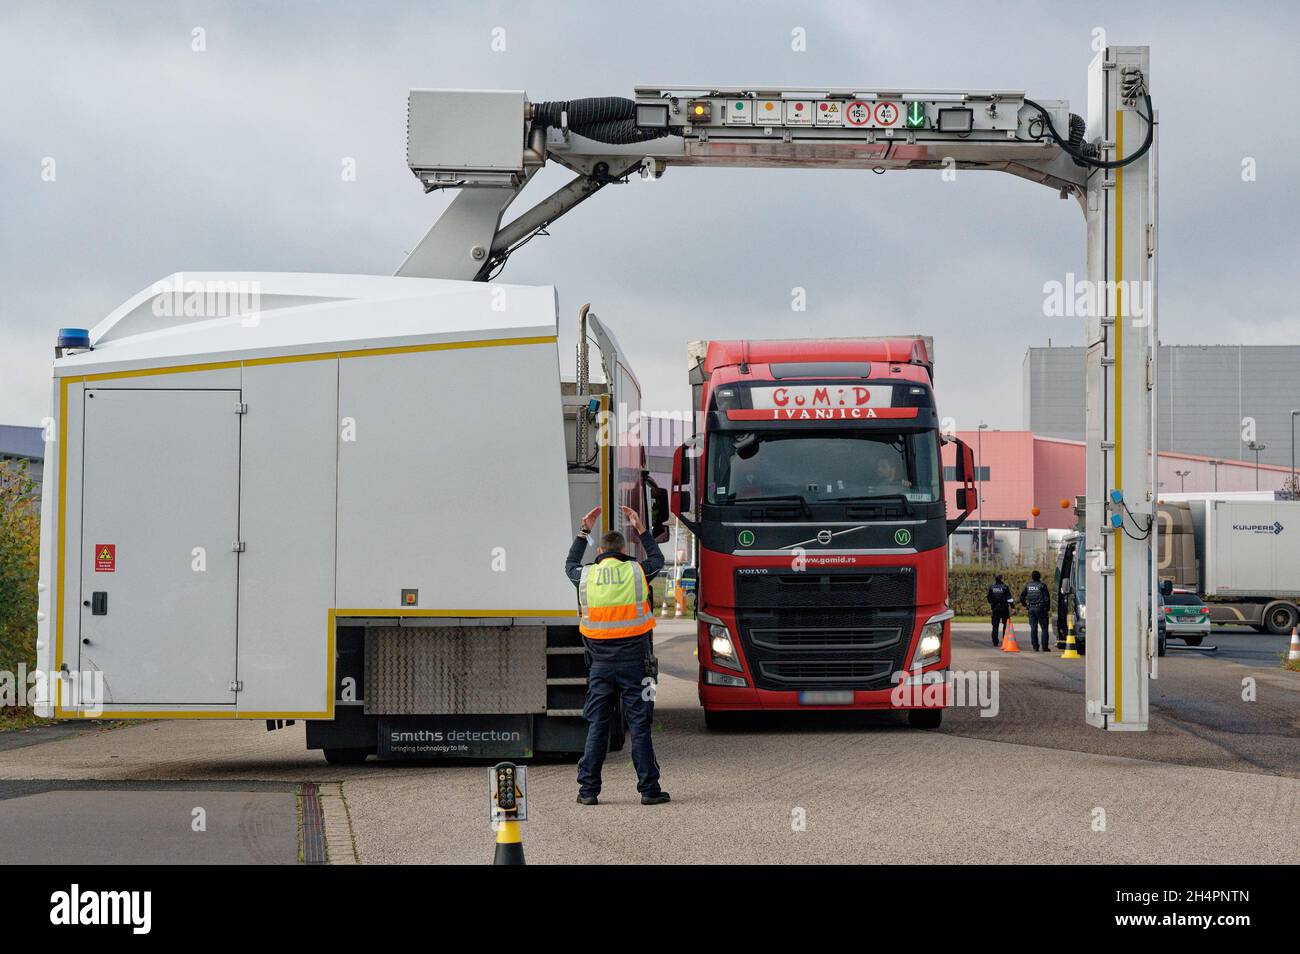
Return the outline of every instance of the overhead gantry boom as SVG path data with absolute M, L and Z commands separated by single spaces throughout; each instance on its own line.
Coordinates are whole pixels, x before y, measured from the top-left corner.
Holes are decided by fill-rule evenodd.
M 607 98 L 531 104 L 522 91 L 411 90 L 408 108 L 408 165 L 428 190 L 455 188 L 463 191 L 398 270 L 398 275 L 485 280 L 513 248 L 600 189 L 636 173 L 658 177 L 670 166 L 877 169 L 981 169 L 1007 172 L 1083 199 L 1088 170 L 1079 165 L 1047 134 L 1048 126 L 1065 131 L 1083 126 L 1062 101 L 1031 105 L 1022 91 L 894 90 L 710 87 L 636 87 L 633 99 Z M 503 227 L 501 216 L 528 181 L 549 160 L 573 170 L 574 179 Z

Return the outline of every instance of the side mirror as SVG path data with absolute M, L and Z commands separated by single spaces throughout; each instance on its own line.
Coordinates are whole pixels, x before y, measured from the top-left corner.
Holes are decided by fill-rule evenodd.
M 669 515 L 669 494 L 667 490 L 653 485 L 651 491 L 652 496 L 651 517 L 651 531 L 657 542 L 664 542 L 668 539 L 667 526 Z
M 687 444 L 682 444 L 675 450 L 673 458 L 673 472 L 670 499 L 670 510 L 692 533 L 696 532 L 697 523 L 692 519 L 691 480 L 686 454 L 688 449 Z
M 950 536 L 978 506 L 978 495 L 975 484 L 975 465 L 973 452 L 969 445 L 955 437 L 952 441 L 955 451 L 955 479 L 963 485 L 956 491 L 956 505 L 961 515 L 947 520 L 947 531 Z
M 1159 585 L 1160 594 L 1166 597 L 1172 595 L 1174 583 L 1172 579 L 1161 579 Z

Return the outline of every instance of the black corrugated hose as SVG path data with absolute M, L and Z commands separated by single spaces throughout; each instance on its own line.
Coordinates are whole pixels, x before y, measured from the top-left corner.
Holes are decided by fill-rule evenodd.
M 639 129 L 635 122 L 635 100 L 618 97 L 593 97 L 567 101 L 550 101 L 533 104 L 533 123 L 536 128 L 560 127 L 562 113 L 567 113 L 567 125 L 569 130 L 586 138 L 613 145 L 630 144 L 656 139 L 671 134 L 669 129 Z

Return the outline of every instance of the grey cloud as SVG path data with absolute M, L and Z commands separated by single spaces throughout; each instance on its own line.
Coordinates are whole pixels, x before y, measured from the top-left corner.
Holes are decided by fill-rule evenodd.
M 1010 87 L 1083 106 L 1091 29 L 1105 26 L 1112 41 L 1153 45 L 1153 89 L 1162 120 L 1162 331 L 1167 342 L 1252 342 L 1290 338 L 1300 321 L 1294 302 L 1296 134 L 1277 120 L 1277 93 L 1297 87 L 1300 15 L 1290 5 L 1195 5 L 864 4 L 844 1 L 821 4 L 551 3 L 7 4 L 0 16 L 0 68 L 8 93 L 0 137 L 0 422 L 36 423 L 48 407 L 48 358 L 57 326 L 93 324 L 134 292 L 172 271 L 211 269 L 307 270 L 391 273 L 447 201 L 423 194 L 404 165 L 405 93 L 410 86 L 523 87 L 536 99 L 627 93 L 645 82 Z M 1025 345 L 1082 341 L 1079 324 L 1041 316 L 1042 284 L 1084 270 L 1083 223 L 1076 207 L 1043 188 L 999 174 L 965 173 L 945 184 L 933 173 L 778 172 L 672 169 L 662 181 L 607 189 L 516 255 L 504 277 L 558 286 L 564 311 L 563 358 L 570 361 L 575 308 L 589 299 L 634 356 L 649 407 L 682 407 L 686 340 L 703 337 L 879 334 L 918 331 L 936 336 L 943 410 L 1014 427 L 1020 423 L 1020 367 Z M 788 307 L 794 285 L 808 289 L 808 312 L 796 316 Z M 1242 156 L 1258 159 L 1258 182 L 1240 182 Z M 39 181 L 43 156 L 58 160 L 58 182 Z M 340 181 L 342 157 L 357 159 L 358 182 Z M 790 30 L 807 30 L 808 53 L 790 51 Z M 207 53 L 189 51 L 193 27 L 207 30 Z M 507 53 L 490 51 L 491 29 L 506 29 Z M 538 195 L 564 178 L 556 171 L 529 189 Z

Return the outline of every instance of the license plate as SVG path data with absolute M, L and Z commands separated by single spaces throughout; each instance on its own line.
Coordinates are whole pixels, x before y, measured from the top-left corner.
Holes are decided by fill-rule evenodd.
M 798 698 L 799 704 L 808 706 L 851 705 L 854 701 L 854 692 L 850 690 L 836 690 L 834 691 L 801 691 Z

